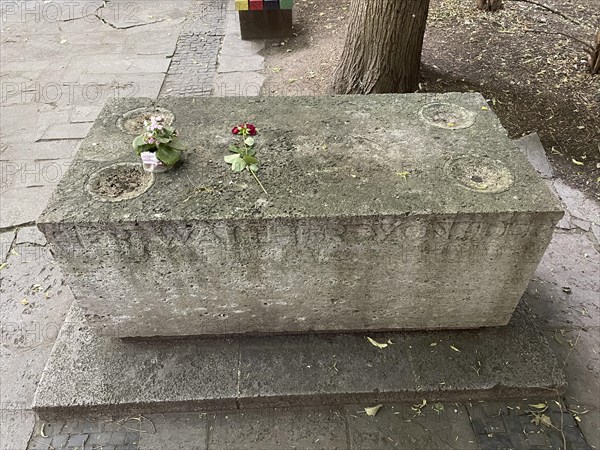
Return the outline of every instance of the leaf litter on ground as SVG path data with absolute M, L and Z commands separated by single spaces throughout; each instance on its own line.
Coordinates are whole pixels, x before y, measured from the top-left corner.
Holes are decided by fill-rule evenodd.
M 377 341 L 370 337 L 366 337 L 366 338 L 372 345 L 377 347 L 381 349 L 385 348 L 392 344 L 394 343 L 389 339 L 385 343 L 381 343 Z

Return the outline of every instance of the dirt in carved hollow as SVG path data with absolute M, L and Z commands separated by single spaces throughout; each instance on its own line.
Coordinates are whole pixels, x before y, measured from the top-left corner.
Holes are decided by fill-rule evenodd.
M 117 124 L 122 130 L 134 135 L 142 134 L 145 130 L 145 123 L 150 121 L 152 117 L 161 117 L 166 125 L 172 125 L 174 120 L 174 116 L 172 112 L 163 108 L 138 108 L 124 114 L 119 120 Z
M 110 166 L 101 170 L 92 176 L 89 183 L 89 191 L 97 198 L 112 201 L 117 201 L 121 199 L 127 199 L 136 197 L 146 189 L 152 180 L 152 176 L 141 168 L 141 164 L 120 164 L 122 165 Z
M 582 42 L 592 42 L 595 31 L 600 25 L 600 3 L 587 0 L 538 0 L 555 13 L 526 1 L 505 0 L 505 9 L 494 13 L 486 13 L 476 10 L 472 0 L 431 0 L 422 59 L 421 92 L 477 91 L 483 93 L 513 139 L 535 131 L 539 134 L 557 175 L 600 200 L 600 75 L 592 76 L 586 71 L 586 57 Z M 319 0 L 297 0 L 295 4 L 294 37 L 280 41 L 268 41 L 265 51 L 267 80 L 263 88 L 263 95 L 326 95 L 344 43 L 349 13 L 349 1 Z

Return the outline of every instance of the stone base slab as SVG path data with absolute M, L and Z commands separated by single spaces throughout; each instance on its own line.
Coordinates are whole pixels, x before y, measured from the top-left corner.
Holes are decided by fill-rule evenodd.
M 521 304 L 508 326 L 476 330 L 373 333 L 368 336 L 381 343 L 393 342 L 381 350 L 367 341 L 367 334 L 328 334 L 219 338 L 201 338 L 137 340 L 95 336 L 87 327 L 82 311 L 74 304 L 61 331 L 36 392 L 33 408 L 42 418 L 48 419 L 73 415 L 91 415 L 248 408 L 255 407 L 357 403 L 367 406 L 382 402 L 461 401 L 501 398 L 554 397 L 565 389 L 565 379 L 547 342 L 527 312 L 527 305 Z

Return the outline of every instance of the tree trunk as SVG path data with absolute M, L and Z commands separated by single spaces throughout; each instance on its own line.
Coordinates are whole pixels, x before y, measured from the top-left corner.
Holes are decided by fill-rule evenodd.
M 591 74 L 600 74 L 600 30 L 598 30 L 591 48 L 590 53 L 589 64 Z
M 483 11 L 493 12 L 503 8 L 503 1 L 501 0 L 477 0 L 477 8 Z
M 415 92 L 418 88 L 420 61 L 424 34 L 429 5 L 429 0 L 352 0 L 350 10 L 350 18 L 346 40 L 341 60 L 334 74 L 333 91 L 339 94 L 360 94 L 402 92 Z

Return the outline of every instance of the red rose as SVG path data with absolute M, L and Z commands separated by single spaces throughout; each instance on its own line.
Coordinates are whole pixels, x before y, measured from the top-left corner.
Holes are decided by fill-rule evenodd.
M 239 134 L 240 130 L 239 127 L 235 126 L 237 127 L 233 127 L 232 132 L 232 133 L 236 135 Z
M 249 135 L 254 136 L 252 135 L 256 135 L 256 129 L 254 125 L 250 124 L 246 124 L 246 127 Z

